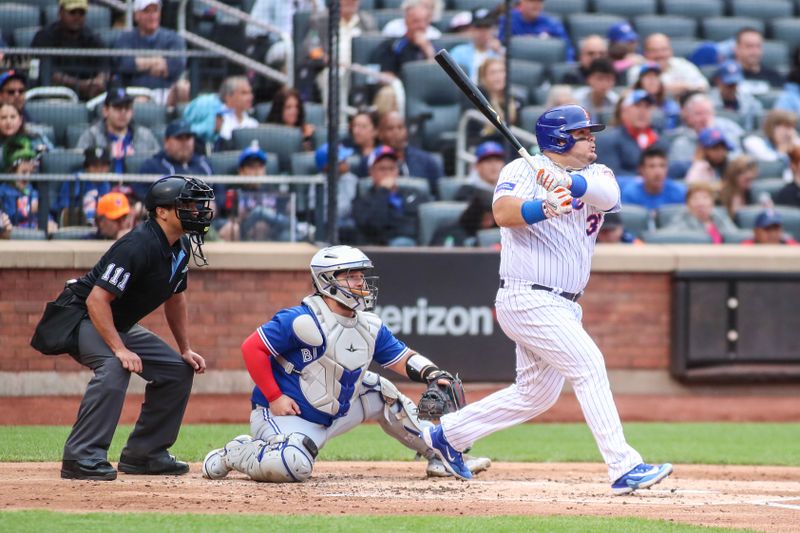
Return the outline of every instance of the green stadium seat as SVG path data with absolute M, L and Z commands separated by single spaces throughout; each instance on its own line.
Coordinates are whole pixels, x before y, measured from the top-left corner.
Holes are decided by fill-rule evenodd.
M 750 17 L 709 17 L 702 20 L 702 32 L 705 39 L 713 41 L 722 41 L 731 38 L 742 28 L 753 28 L 759 30 L 763 35 L 765 27 L 764 21 L 762 20 Z
M 702 20 L 709 17 L 718 17 L 723 16 L 724 12 L 723 0 L 662 0 L 662 5 L 663 13 L 667 15 L 678 15 L 693 18 L 697 20 Z
M 756 18 L 768 21 L 792 18 L 793 14 L 794 8 L 791 2 L 787 0 L 766 0 L 756 2 L 752 0 L 729 0 L 731 3 L 731 11 L 733 16 L 740 17 L 749 17 Z
M 0 31 L 5 39 L 11 41 L 14 31 L 20 28 L 28 28 L 41 25 L 40 11 L 38 6 L 27 5 L 22 3 L 8 2 L 2 4 L 2 8 L 0 8 Z
M 467 206 L 467 202 L 457 202 L 435 201 L 422 204 L 419 207 L 419 236 L 418 243 L 422 246 L 428 246 L 437 230 L 450 225 L 456 223 Z
M 685 231 L 664 229 L 647 231 L 641 236 L 645 243 L 660 244 L 712 244 L 712 239 L 710 235 L 701 231 Z
M 276 153 L 281 173 L 288 173 L 291 169 L 291 154 L 302 151 L 302 132 L 297 128 L 272 124 L 268 124 L 257 128 L 245 128 L 233 130 L 233 143 L 236 149 L 241 150 L 251 145 L 253 140 L 257 141 L 259 146 L 266 151 Z
M 599 13 L 618 15 L 628 18 L 639 15 L 652 15 L 656 13 L 657 9 L 656 0 L 594 0 L 595 11 Z
M 637 237 L 641 237 L 644 232 L 648 231 L 651 218 L 650 212 L 642 206 L 625 204 L 620 212 L 620 218 L 625 229 Z
M 223 174 L 234 175 L 238 174 L 238 164 L 240 151 L 222 151 L 211 153 L 208 159 L 211 166 L 215 174 Z M 277 154 L 266 152 L 267 160 L 266 171 L 268 176 L 279 174 L 279 166 Z
M 663 33 L 672 39 L 679 38 L 683 38 L 694 39 L 698 37 L 698 20 L 687 17 L 675 15 L 644 15 L 635 17 L 634 21 L 634 25 L 642 41 L 649 35 L 653 33 Z
M 490 248 L 501 244 L 501 232 L 500 228 L 492 228 L 490 229 L 485 229 L 477 231 L 477 246 L 481 248 Z

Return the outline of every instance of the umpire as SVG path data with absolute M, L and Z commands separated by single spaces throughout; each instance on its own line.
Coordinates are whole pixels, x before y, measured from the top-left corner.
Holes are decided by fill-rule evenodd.
M 119 470 L 128 474 L 155 474 L 178 475 L 188 472 L 188 464 L 177 460 L 167 452 L 176 440 L 192 387 L 193 373 L 204 373 L 206 366 L 204 359 L 190 348 L 186 296 L 188 263 L 190 252 L 198 265 L 207 264 L 200 245 L 214 215 L 209 203 L 215 198 L 212 189 L 200 179 L 173 175 L 162 178 L 151 186 L 144 200 L 150 219 L 115 242 L 88 274 L 68 286 L 89 314 L 77 326 L 77 348 L 72 354 L 77 361 L 93 370 L 94 375 L 82 400 L 76 421 L 64 447 L 61 478 L 113 481 L 118 474 L 107 459 L 107 452 L 120 417 L 131 373 L 137 373 L 148 382 L 140 415 L 119 460 Z M 163 303 L 168 324 L 180 350 L 179 354 L 160 338 L 137 323 Z

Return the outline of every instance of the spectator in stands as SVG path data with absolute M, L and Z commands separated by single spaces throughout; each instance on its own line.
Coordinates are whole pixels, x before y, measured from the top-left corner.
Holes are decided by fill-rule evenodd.
M 508 117 L 505 116 L 506 103 L 505 98 L 505 91 L 507 80 L 507 75 L 505 61 L 499 58 L 487 58 L 479 69 L 478 73 L 479 79 L 479 88 L 501 118 L 509 124 L 518 125 L 519 116 L 522 106 L 520 99 L 511 94 L 512 99 Z M 490 125 L 486 125 L 481 132 L 481 137 L 501 139 L 496 130 Z
M 193 176 L 208 176 L 213 174 L 210 164 L 204 156 L 195 153 L 195 138 L 190 126 L 184 119 L 178 119 L 169 123 L 165 131 L 164 149 L 157 153 L 151 158 L 144 161 L 138 172 L 142 174 L 151 174 L 162 176 L 175 174 Z M 133 183 L 133 189 L 137 199 L 143 200 L 151 183 Z M 218 199 L 224 198 L 224 187 L 214 186 L 215 194 Z
M 638 168 L 639 174 L 635 179 L 627 181 L 621 184 L 621 197 L 622 205 L 632 204 L 641 206 L 649 210 L 653 215 L 663 205 L 684 203 L 687 189 L 683 183 L 667 178 L 668 163 L 666 153 L 662 148 L 652 146 L 642 151 Z
M 593 34 L 582 39 L 579 43 L 578 64 L 576 69 L 566 72 L 561 80 L 554 80 L 555 82 L 573 85 L 581 85 L 585 84 L 590 64 L 596 59 L 608 57 L 608 44 L 607 40 L 599 35 Z
M 303 136 L 303 151 L 312 151 L 314 146 L 313 137 L 315 129 L 314 125 L 305 121 L 305 108 L 299 93 L 295 88 L 283 87 L 275 96 L 273 100 L 272 105 L 266 119 L 267 123 L 287 126 L 299 128 Z
M 737 231 L 736 226 L 727 215 L 714 209 L 715 190 L 713 185 L 705 182 L 697 182 L 689 186 L 686 197 L 686 210 L 679 213 L 667 225 L 668 229 L 687 231 L 702 231 L 710 236 L 714 244 L 721 244 L 723 240 L 723 233 Z
M 300 52 L 301 64 L 307 65 L 309 72 L 308 78 L 315 78 L 316 85 L 322 97 L 323 103 L 327 103 L 327 94 L 328 72 L 326 67 L 328 63 L 328 31 L 329 19 L 327 10 L 319 10 L 312 16 L 308 33 L 305 38 Z M 359 10 L 359 0 L 341 0 L 340 5 L 339 40 L 339 62 L 343 67 L 350 66 L 352 59 L 352 43 L 354 38 L 369 33 L 378 31 L 377 24 L 369 10 Z M 349 85 L 349 76 L 343 74 L 340 78 L 340 94 L 343 103 L 347 103 L 347 96 Z
M 171 107 L 178 103 L 187 102 L 189 98 L 189 82 L 180 78 L 186 68 L 186 58 L 179 56 L 164 56 L 142 55 L 140 56 L 120 56 L 115 69 L 122 77 L 122 81 L 125 86 L 147 87 L 153 90 L 157 102 Z M 184 39 L 174 31 L 160 26 L 161 12 L 161 0 L 134 0 L 134 18 L 137 28 L 120 34 L 113 47 L 121 49 L 133 49 L 179 51 L 187 50 Z
M 706 91 L 710 88 L 708 82 L 699 69 L 689 61 L 684 58 L 674 56 L 669 37 L 661 33 L 655 33 L 648 36 L 644 42 L 644 56 L 647 61 L 657 63 L 661 69 L 661 78 L 669 95 L 678 98 L 689 91 Z M 628 78 L 629 86 L 634 83 L 639 73 L 634 69 L 629 69 Z
M 707 128 L 713 127 L 719 129 L 727 140 L 733 147 L 732 151 L 738 151 L 744 131 L 737 123 L 724 117 L 716 117 L 712 100 L 705 94 L 697 93 L 688 97 L 683 104 L 681 115 L 683 125 L 676 130 L 669 152 L 670 162 L 687 161 L 693 160 L 696 151 L 699 132 Z
M 726 61 L 719 66 L 714 75 L 714 87 L 710 91 L 709 95 L 716 110 L 727 110 L 738 114 L 741 118 L 741 123 L 745 130 L 749 131 L 755 128 L 764 111 L 763 106 L 759 100 L 747 92 L 740 90 L 740 85 L 744 80 L 741 66 L 736 61 Z
M 633 87 L 635 89 L 643 89 L 650 95 L 654 102 L 653 119 L 653 125 L 659 131 L 666 131 L 676 129 L 680 123 L 680 106 L 672 97 L 667 94 L 663 83 L 660 78 L 661 68 L 657 63 L 646 62 L 639 67 L 639 76 Z
M 639 36 L 633 29 L 629 23 L 626 21 L 612 25 L 608 31 L 608 53 L 611 60 L 618 80 L 624 84 L 627 75 L 627 71 L 631 68 L 641 64 L 646 60 L 638 53 L 639 43 Z
M 791 111 L 800 116 L 800 46 L 795 48 L 792 57 L 792 68 L 787 77 L 787 79 L 782 91 L 775 103 L 772 109 L 781 109 Z
M 241 232 L 242 220 L 246 218 L 248 212 L 244 209 L 240 211 L 241 195 L 249 191 L 266 191 L 269 186 L 254 184 L 243 184 L 227 188 L 224 201 L 217 202 L 219 209 L 214 219 L 214 226 L 217 230 L 220 238 L 226 241 L 237 241 L 242 240 Z M 255 140 L 252 145 L 242 150 L 239 156 L 237 174 L 241 176 L 254 177 L 267 176 L 267 155 L 259 146 Z
M 519 0 L 516 7 L 512 9 L 510 17 L 511 23 L 511 36 L 519 36 L 528 35 L 539 38 L 545 37 L 562 39 L 566 46 L 565 61 L 575 61 L 575 53 L 571 40 L 564 27 L 557 19 L 543 12 L 544 0 Z M 503 15 L 499 20 L 499 27 L 498 36 L 500 40 L 504 39 L 507 16 Z
M 232 130 L 243 128 L 254 128 L 259 126 L 258 121 L 250 116 L 248 112 L 253 106 L 253 92 L 249 80 L 244 76 L 232 76 L 225 79 L 220 87 L 219 97 L 224 106 L 221 110 L 221 124 L 219 130 L 219 136 L 223 144 L 228 144 L 232 139 Z
M 641 244 L 642 241 L 629 232 L 624 228 L 620 213 L 605 213 L 603 216 L 603 222 L 597 237 L 597 243 L 620 244 Z
M 734 49 L 734 56 L 736 60 L 742 67 L 744 79 L 740 86 L 741 91 L 752 95 L 768 93 L 771 87 L 782 87 L 785 81 L 783 76 L 777 71 L 767 66 L 762 64 L 763 54 L 763 35 L 757 30 L 750 27 L 739 29 L 736 35 L 736 43 Z
M 500 172 L 505 164 L 506 154 L 503 146 L 496 142 L 490 141 L 486 141 L 479 145 L 475 152 L 476 159 L 475 168 L 475 173 L 471 178 L 470 183 L 461 186 L 456 193 L 454 199 L 458 201 L 468 201 L 476 194 L 481 191 L 493 193 L 497 184 Z
M 586 80 L 587 86 L 575 89 L 573 94 L 578 103 L 589 112 L 593 121 L 606 123 L 613 114 L 614 109 L 619 97 L 613 89 L 616 79 L 616 71 L 610 60 L 606 58 L 599 58 L 592 62 L 588 71 Z
M 467 206 L 456 223 L 438 229 L 433 235 L 430 243 L 419 243 L 425 245 L 451 247 L 475 247 L 477 243 L 477 235 L 479 231 L 498 227 L 493 215 L 492 206 L 493 191 L 477 191 L 469 200 Z
M 137 124 L 133 122 L 133 97 L 122 87 L 112 87 L 107 91 L 102 110 L 103 118 L 82 133 L 77 144 L 77 148 L 83 150 L 90 148 L 100 148 L 108 150 L 112 159 L 111 171 L 117 173 L 125 173 L 125 157 L 136 154 L 151 154 L 156 152 L 161 148 L 159 142 L 148 128 Z
M 711 127 L 701 130 L 698 136 L 697 145 L 693 161 L 685 176 L 686 183 L 704 182 L 714 184 L 718 184 L 726 168 L 729 154 L 735 149 L 734 145 L 728 140 L 719 128 Z
M 426 178 L 430 185 L 430 189 L 434 195 L 438 193 L 438 181 L 443 171 L 438 161 L 429 153 L 408 143 L 408 133 L 404 119 L 398 112 L 389 112 L 380 119 L 378 136 L 381 143 L 391 148 L 392 156 L 397 160 L 399 173 L 403 176 Z M 372 166 L 368 161 L 368 167 Z
M 5 150 L 5 146 L 14 144 L 30 146 L 32 150 L 38 153 L 44 152 L 52 146 L 47 139 L 37 134 L 30 129 L 19 112 L 16 107 L 9 103 L 0 103 L 0 149 Z
M 401 37 L 408 34 L 410 18 L 418 18 L 424 15 L 425 22 L 424 31 L 428 40 L 438 39 L 442 36 L 441 31 L 431 24 L 432 22 L 440 20 L 444 4 L 443 0 L 404 0 L 401 5 L 404 15 L 402 18 L 397 18 L 390 21 L 381 29 L 381 33 L 385 36 L 390 37 Z M 413 14 L 408 13 L 412 10 L 414 10 Z
M 734 218 L 739 209 L 749 204 L 754 203 L 756 199 L 753 196 L 751 187 L 758 174 L 758 169 L 757 162 L 751 157 L 745 155 L 741 155 L 732 159 L 728 164 L 723 174 L 720 192 L 720 204 L 725 207 L 730 217 Z
M 38 209 L 39 203 L 38 192 L 27 177 L 38 171 L 39 161 L 39 155 L 25 138 L 15 138 L 6 144 L 3 156 L 3 162 L 6 173 L 17 175 L 17 179 L 12 183 L 4 182 L 0 183 L 0 210 L 8 216 L 13 228 L 38 228 Z M 58 227 L 53 220 L 48 219 L 48 230 L 53 231 Z
M 367 159 L 377 146 L 378 124 L 379 120 L 377 114 L 365 110 L 361 110 L 349 119 L 349 140 L 344 143 L 354 149 L 354 153 L 360 156 L 359 164 L 355 166 L 355 174 L 359 177 L 368 177 Z
M 790 168 L 793 174 L 793 181 L 780 190 L 776 197 L 776 203 L 782 205 L 787 205 L 796 207 L 800 207 L 800 146 L 795 146 L 788 153 L 789 156 Z
M 404 35 L 394 40 L 387 41 L 377 49 L 375 53 L 380 65 L 381 71 L 399 77 L 403 66 L 407 62 L 421 60 L 432 60 L 438 49 L 426 32 L 430 25 L 430 10 L 418 0 L 406 0 L 405 16 L 406 30 Z
M 776 211 L 769 209 L 760 213 L 756 218 L 753 231 L 754 235 L 753 239 L 743 241 L 742 245 L 748 245 L 758 244 L 789 245 L 795 246 L 799 243 L 793 238 L 783 232 L 783 224 L 781 215 Z
M 45 125 L 34 123 L 31 117 L 25 108 L 26 100 L 26 80 L 19 71 L 13 69 L 3 72 L 0 76 L 0 104 L 5 103 L 10 104 L 16 108 L 24 123 L 27 134 L 34 138 L 40 139 L 47 149 L 52 149 L 54 144 L 47 138 Z
M 397 153 L 390 147 L 384 145 L 375 149 L 368 162 L 372 186 L 363 197 L 358 197 L 353 206 L 353 213 L 364 244 L 396 246 L 413 246 L 417 244 L 419 217 L 418 211 L 419 205 L 431 200 L 430 196 L 417 190 L 398 187 L 397 181 L 399 176 L 399 161 Z
M 789 165 L 789 151 L 800 144 L 800 136 L 797 131 L 798 117 L 794 112 L 778 109 L 773 109 L 767 113 L 762 125 L 763 133 L 756 133 L 746 136 L 742 143 L 745 151 L 759 161 L 781 161 L 786 163 L 786 169 L 782 177 L 787 181 L 791 181 L 792 175 Z
M 77 175 L 75 181 L 68 181 L 62 182 L 58 196 L 52 207 L 52 211 L 58 218 L 60 225 L 65 226 L 72 226 L 93 225 L 96 214 L 97 202 L 100 197 L 112 190 L 111 182 L 105 181 L 101 182 L 82 180 Z M 111 173 L 111 160 L 109 150 L 103 147 L 91 147 L 84 150 L 84 160 L 82 168 L 82 173 Z
M 89 238 L 97 240 L 114 240 L 118 239 L 129 232 L 133 227 L 133 221 L 131 217 L 132 212 L 127 197 L 122 192 L 110 192 L 98 198 L 95 224 L 98 231 Z
M 57 48 L 94 49 L 105 48 L 104 44 L 93 30 L 84 26 L 89 5 L 88 0 L 59 0 L 58 20 L 37 32 L 31 43 L 32 48 Z M 106 59 L 95 57 L 84 57 L 55 56 L 51 58 L 52 76 L 49 84 L 66 86 L 76 91 L 82 100 L 88 100 L 104 91 L 108 77 L 108 67 Z
M 618 104 L 618 113 L 616 119 L 616 126 L 598 137 L 597 150 L 598 162 L 609 166 L 614 172 L 617 179 L 636 176 L 642 152 L 653 145 L 664 149 L 666 144 L 652 127 L 653 100 L 646 91 L 639 89 L 629 92 Z
M 357 238 L 357 232 L 353 212 L 353 204 L 358 192 L 358 177 L 350 171 L 348 159 L 354 153 L 353 149 L 339 145 L 337 156 L 338 168 L 337 195 L 337 224 L 340 235 L 340 239 L 344 242 L 354 242 Z M 328 170 L 328 158 L 329 144 L 325 143 L 315 151 L 315 164 L 319 172 L 326 176 Z M 310 194 L 309 202 L 314 205 L 314 195 Z M 324 192 L 327 196 L 327 185 Z
M 487 58 L 502 57 L 503 52 L 501 43 L 495 36 L 494 30 L 496 22 L 492 12 L 486 8 L 480 8 L 472 11 L 468 29 L 470 42 L 456 46 L 451 51 L 451 56 L 465 71 L 474 82 L 478 82 L 478 73 L 479 69 Z

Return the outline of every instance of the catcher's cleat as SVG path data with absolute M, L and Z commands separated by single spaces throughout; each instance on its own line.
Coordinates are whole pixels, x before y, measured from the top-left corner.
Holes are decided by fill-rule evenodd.
M 673 470 L 672 464 L 666 463 L 659 465 L 653 465 L 642 463 L 635 467 L 612 484 L 612 490 L 615 495 L 621 495 L 631 493 L 636 490 L 650 487 L 658 483 L 670 475 Z
M 475 457 L 464 454 L 462 454 L 465 464 L 473 475 L 477 474 L 486 470 L 491 466 L 491 461 L 489 458 L 481 457 Z M 437 457 L 433 457 L 428 462 L 426 473 L 427 477 L 450 477 L 452 475 L 445 467 L 442 461 Z
M 472 478 L 472 474 L 464 462 L 462 454 L 453 448 L 447 441 L 440 425 L 423 428 L 421 436 L 424 441 L 442 461 L 443 465 L 448 472 L 461 479 L 468 480 Z

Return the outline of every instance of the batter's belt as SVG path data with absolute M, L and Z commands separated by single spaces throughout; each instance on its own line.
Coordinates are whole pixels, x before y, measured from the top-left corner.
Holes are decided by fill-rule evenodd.
M 538 284 L 532 283 L 520 283 L 519 286 L 532 289 L 530 290 L 538 290 L 550 292 L 569 300 L 575 303 L 583 294 L 583 292 L 575 293 L 566 292 L 558 288 L 553 288 Z M 508 285 L 505 279 L 500 279 L 500 288 L 504 288 Z

